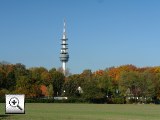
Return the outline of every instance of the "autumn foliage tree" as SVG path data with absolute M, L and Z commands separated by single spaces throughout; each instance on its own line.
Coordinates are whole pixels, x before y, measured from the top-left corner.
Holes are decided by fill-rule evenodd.
M 151 102 L 155 101 L 160 100 L 160 66 L 150 67 L 137 67 L 133 65 L 124 65 L 116 67 L 111 67 L 104 70 L 98 70 L 93 72 L 89 69 L 85 69 L 82 73 L 78 74 L 69 74 L 66 78 L 61 71 L 58 71 L 55 67 L 49 70 L 43 67 L 38 67 L 26 68 L 24 64 L 19 63 L 15 64 L 11 64 L 6 62 L 0 62 L 0 96 L 3 96 L 7 93 L 18 93 L 25 94 L 27 98 L 38 98 L 45 97 L 52 98 L 55 96 L 60 96 L 77 97 L 77 99 L 83 98 L 87 101 L 92 101 L 98 99 L 102 99 L 107 101 L 109 99 L 113 103 L 123 103 L 125 102 L 120 102 L 121 98 L 129 99 L 137 98 L 136 102 L 145 102 L 143 101 Z M 79 92 L 78 88 L 81 88 L 81 92 Z

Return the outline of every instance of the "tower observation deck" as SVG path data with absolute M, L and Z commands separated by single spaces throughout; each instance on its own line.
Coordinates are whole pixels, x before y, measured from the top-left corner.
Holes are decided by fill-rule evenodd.
M 61 48 L 60 56 L 60 60 L 62 63 L 62 67 L 64 75 L 66 75 L 66 63 L 68 62 L 69 58 L 69 54 L 67 50 L 68 50 L 68 46 L 67 41 L 68 40 L 66 34 L 66 23 L 64 19 L 64 26 L 63 31 L 63 35 L 61 41 L 62 39 Z

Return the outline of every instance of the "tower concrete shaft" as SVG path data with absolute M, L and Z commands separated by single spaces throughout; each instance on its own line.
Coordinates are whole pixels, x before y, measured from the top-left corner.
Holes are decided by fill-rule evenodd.
M 60 60 L 62 63 L 62 67 L 64 75 L 66 75 L 66 63 L 67 63 L 69 59 L 69 55 L 67 50 L 68 48 L 67 39 L 68 41 L 66 34 L 66 23 L 64 19 L 63 35 L 61 41 L 62 39 L 61 48 L 60 56 Z

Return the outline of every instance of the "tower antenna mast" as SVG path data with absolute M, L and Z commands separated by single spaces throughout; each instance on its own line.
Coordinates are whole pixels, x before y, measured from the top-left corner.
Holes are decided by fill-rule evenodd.
M 66 34 L 66 22 L 64 18 L 63 34 L 62 37 L 61 41 L 62 39 L 61 48 L 60 56 L 60 60 L 62 63 L 62 67 L 64 75 L 66 76 L 66 63 L 68 62 L 69 58 L 69 54 L 67 50 L 68 50 L 68 46 L 67 41 L 68 40 Z

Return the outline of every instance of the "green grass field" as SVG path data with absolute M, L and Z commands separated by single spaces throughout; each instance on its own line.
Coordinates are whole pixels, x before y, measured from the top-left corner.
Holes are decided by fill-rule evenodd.
M 5 104 L 0 103 L 0 120 L 160 120 L 160 106 L 158 105 L 139 105 L 133 104 L 127 105 L 99 104 L 66 104 L 42 103 L 26 103 L 26 113 L 24 114 L 12 114 L 6 115 L 5 112 Z

